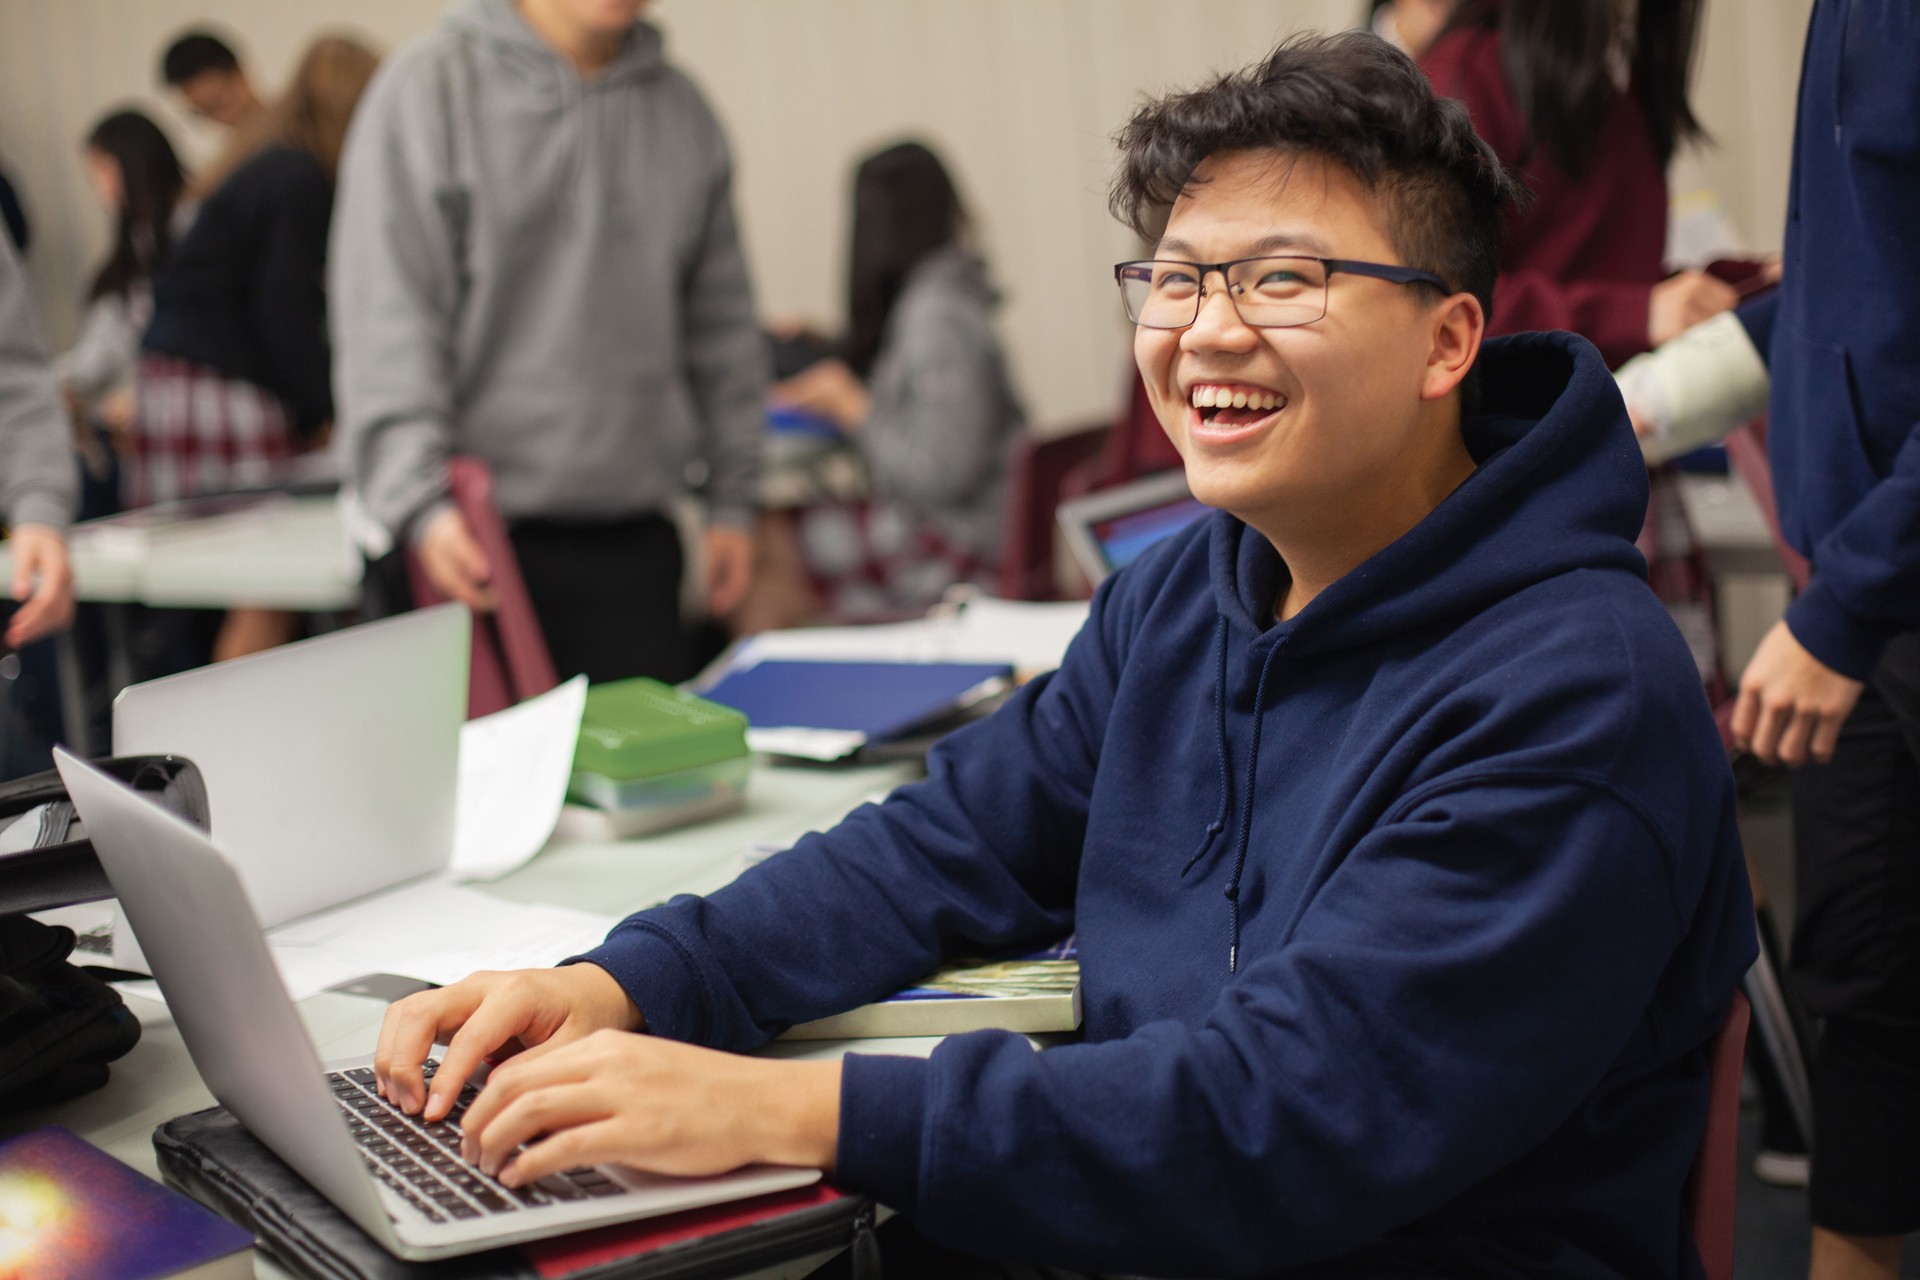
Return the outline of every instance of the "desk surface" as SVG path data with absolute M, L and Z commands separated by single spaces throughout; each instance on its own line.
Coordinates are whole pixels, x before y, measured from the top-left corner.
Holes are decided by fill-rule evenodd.
M 740 874 L 749 842 L 787 840 L 831 824 L 869 797 L 913 778 L 918 770 L 901 764 L 834 770 L 761 764 L 749 785 L 747 808 L 737 814 L 675 832 L 614 842 L 556 841 L 526 867 L 483 889 L 516 901 L 543 902 L 620 915 L 658 903 L 675 894 L 712 892 Z M 48 1124 L 61 1124 L 150 1176 L 158 1176 L 150 1135 L 157 1125 L 174 1116 L 213 1105 L 164 1006 L 136 997 L 127 1001 L 144 1025 L 141 1042 L 113 1067 L 107 1087 L 64 1105 L 0 1117 L 0 1135 L 10 1135 Z M 324 993 L 301 1002 L 298 1007 L 323 1062 L 370 1055 L 386 1005 L 359 997 Z M 824 1043 L 780 1047 L 784 1056 L 830 1056 L 840 1049 Z M 806 1275 L 819 1258 L 754 1274 L 768 1278 Z M 925 1053 L 925 1042 L 869 1041 L 866 1048 Z M 275 1279 L 287 1275 L 261 1255 L 257 1273 Z
M 70 532 L 70 547 L 78 598 L 89 601 L 186 608 L 262 607 L 307 611 L 330 611 L 350 608 L 358 601 L 361 564 L 344 531 L 335 497 L 272 495 L 242 509 L 167 522 L 161 517 L 144 529 L 119 516 L 79 523 Z M 0 542 L 0 581 L 10 570 L 10 554 Z

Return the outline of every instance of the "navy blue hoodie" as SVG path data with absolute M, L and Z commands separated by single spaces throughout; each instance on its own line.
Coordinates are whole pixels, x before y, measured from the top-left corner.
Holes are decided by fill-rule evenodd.
M 618 977 L 657 1034 L 734 1049 L 909 983 L 942 958 L 1079 935 L 1085 1042 L 1035 1053 L 1021 1036 L 989 1032 L 949 1038 L 929 1059 L 847 1058 L 835 1179 L 911 1214 L 929 1237 L 992 1256 L 1158 1275 L 1270 1275 L 1329 1261 L 1347 1272 L 1658 1278 L 1699 1274 L 1681 1199 L 1705 1120 L 1704 1051 L 1756 946 L 1728 769 L 1689 651 L 1644 581 L 1634 542 L 1648 500 L 1644 469 L 1607 367 L 1584 339 L 1551 333 L 1487 344 L 1487 408 L 1462 427 L 1479 469 L 1417 527 L 1338 581 L 1286 623 L 1273 621 L 1284 570 L 1271 544 L 1225 513 L 1196 524 L 1105 584 L 1061 668 L 934 752 L 928 777 L 769 861 L 707 899 L 683 898 L 626 920 L 590 958 Z
M 1786 613 L 1794 637 L 1822 663 L 1854 679 L 1867 678 L 1888 638 L 1920 627 L 1920 235 L 1920 8 L 1910 0 L 1818 0 L 1810 20 L 1801 81 L 1778 317 L 1772 333 L 1769 453 L 1783 534 L 1813 565 L 1813 581 Z

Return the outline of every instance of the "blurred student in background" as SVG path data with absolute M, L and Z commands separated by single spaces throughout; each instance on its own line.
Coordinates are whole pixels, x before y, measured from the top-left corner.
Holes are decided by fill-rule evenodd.
M 1519 170 L 1533 196 L 1525 208 L 1511 215 L 1489 333 L 1566 329 L 1590 339 L 1613 367 L 1736 304 L 1733 287 L 1698 270 L 1667 277 L 1664 264 L 1668 215 L 1667 166 L 1679 144 L 1703 135 L 1688 103 L 1688 78 L 1699 26 L 1699 0 L 1458 0 L 1420 61 L 1438 92 L 1465 102 L 1478 132 L 1509 167 Z
M 1416 59 L 1420 57 L 1444 25 L 1453 7 L 1453 0 L 1372 0 L 1367 17 L 1367 25 L 1375 33 Z
M 732 159 L 718 123 L 693 82 L 665 61 L 660 31 L 637 20 L 642 0 L 468 0 L 434 32 L 397 53 L 374 85 L 345 155 L 332 273 L 344 464 L 356 533 L 371 558 L 410 542 L 426 575 L 444 594 L 482 610 L 494 608 L 490 563 L 448 495 L 448 457 L 477 454 L 493 468 L 497 500 L 548 647 L 562 678 L 583 671 L 596 682 L 637 675 L 682 679 L 690 662 L 679 609 L 684 556 L 670 510 L 692 485 L 707 499 L 704 557 L 708 609 L 718 617 L 736 607 L 748 586 L 762 444 L 765 356 L 731 200 Z
M 129 507 L 282 481 L 290 458 L 323 441 L 333 417 L 324 282 L 334 176 L 349 119 L 378 62 L 376 53 L 351 38 L 321 37 L 305 51 L 285 94 L 242 124 L 228 149 L 187 190 L 201 201 L 195 219 L 154 286 L 154 314 L 143 341 L 136 412 L 123 469 L 123 490 Z M 258 610 L 233 610 L 221 630 L 214 657 L 238 656 L 286 639 L 291 617 Z
M 192 114 L 230 129 L 239 127 L 260 110 L 262 105 L 243 66 L 229 43 L 207 30 L 195 30 L 183 33 L 170 44 L 162 57 L 161 74 L 163 82 L 180 94 Z
M 152 315 L 152 283 L 171 255 L 176 210 L 186 182 L 186 174 L 164 132 L 143 113 L 129 110 L 111 113 L 96 124 L 87 137 L 82 157 L 89 182 L 115 226 L 110 248 L 89 286 L 79 337 L 73 346 L 53 360 L 54 373 L 78 428 L 77 445 L 87 466 L 90 490 L 109 481 L 135 413 L 135 375 L 143 335 Z M 117 506 L 116 495 L 101 494 L 83 505 L 83 516 L 106 514 Z
M 1008 444 L 1026 421 L 992 322 L 998 299 L 981 256 L 967 244 L 967 217 L 946 169 L 932 151 L 917 142 L 903 142 L 867 157 L 856 170 L 848 303 L 849 327 L 841 358 L 821 361 L 772 389 L 773 404 L 825 416 L 854 441 L 865 461 L 873 500 L 865 509 L 815 508 L 799 524 L 803 555 L 827 593 L 829 612 L 842 619 L 924 613 L 953 584 L 992 573 L 1000 550 Z

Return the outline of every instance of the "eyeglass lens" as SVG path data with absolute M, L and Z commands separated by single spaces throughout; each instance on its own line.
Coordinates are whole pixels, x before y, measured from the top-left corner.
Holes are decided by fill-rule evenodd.
M 1327 268 L 1317 258 L 1277 257 L 1246 260 L 1229 265 L 1226 281 L 1230 297 L 1244 323 L 1257 327 L 1288 327 L 1311 323 L 1326 314 Z M 1128 264 L 1118 274 L 1127 312 L 1132 322 L 1148 328 L 1183 328 L 1196 321 L 1204 295 L 1200 269 L 1189 263 L 1153 261 Z

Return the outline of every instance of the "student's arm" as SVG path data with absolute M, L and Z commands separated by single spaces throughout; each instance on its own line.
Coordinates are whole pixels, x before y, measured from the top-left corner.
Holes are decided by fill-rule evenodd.
M 328 272 L 338 426 L 347 481 L 376 528 L 359 531 L 370 554 L 378 555 L 407 534 L 417 535 L 430 509 L 447 508 L 447 463 L 451 447 L 453 331 L 462 296 L 455 225 L 465 197 L 450 177 L 448 106 L 433 65 L 401 54 L 382 67 L 358 108 L 341 158 Z
M 731 1050 L 755 1047 L 796 1022 L 844 1011 L 920 979 L 947 956 L 1054 941 L 1072 930 L 1071 903 L 1100 743 L 1125 650 L 1132 604 L 1116 603 L 1114 587 L 1140 574 L 1130 571 L 1105 584 L 1059 672 L 1030 682 L 994 716 L 947 739 L 929 757 L 930 778 L 900 790 L 883 806 L 864 806 L 826 835 L 810 835 L 708 898 L 683 897 L 625 920 L 581 963 L 545 974 L 485 975 L 396 1004 L 388 1016 L 377 1067 L 383 1086 L 417 1106 L 423 1101 L 419 1065 L 433 1043 L 449 1044 L 442 1079 L 458 1080 L 503 1043 L 567 1043 L 599 1030 L 638 1025 L 661 1037 Z M 603 973 L 627 996 L 618 1006 L 600 999 Z
M 1891 472 L 1814 548 L 1812 580 L 1761 642 L 1741 676 L 1732 725 L 1735 741 L 1764 761 L 1795 766 L 1831 760 L 1841 731 L 1886 645 L 1895 635 L 1920 629 L 1920 422 L 1915 423 L 1897 455 Z
M 310 437 L 334 418 L 330 353 L 326 324 L 325 270 L 332 187 L 318 163 L 302 153 L 273 154 L 271 166 L 254 179 L 271 187 L 260 193 L 267 206 L 264 237 L 249 289 L 252 326 L 274 390 L 288 403 L 302 438 Z
M 906 298 L 894 329 L 893 349 L 882 351 L 869 413 L 858 434 L 877 494 L 925 508 L 948 508 L 979 495 L 983 480 L 1003 465 L 1006 441 L 999 350 L 987 316 L 979 306 L 951 298 Z
M 9 243 L 0 238 L 0 519 L 11 525 L 12 581 L 0 585 L 14 601 L 24 602 L 3 635 L 8 646 L 19 646 L 65 626 L 72 616 L 73 594 L 63 532 L 77 508 L 79 482 L 64 412 L 32 322 L 25 285 Z
M 765 432 L 763 401 L 767 379 L 767 355 L 755 314 L 751 288 L 733 205 L 731 161 L 715 123 L 713 144 L 718 153 L 708 192 L 703 235 L 686 273 L 683 297 L 687 376 L 704 428 L 704 451 L 709 469 L 709 519 L 716 524 L 747 530 L 759 505 L 758 489 Z
M 1699 885 L 1676 883 L 1675 860 L 1659 834 L 1600 779 L 1465 768 L 1410 795 L 1358 844 L 1309 906 L 1287 944 L 1248 965 L 1195 1029 L 1171 1022 L 1145 1026 L 1121 1041 L 1032 1052 L 1020 1036 L 984 1034 L 950 1038 L 927 1060 L 855 1056 L 845 1060 L 835 1181 L 911 1214 L 928 1237 L 992 1255 L 1150 1274 L 1251 1274 L 1345 1253 L 1431 1211 L 1523 1156 L 1557 1131 L 1645 1027 L 1641 1019 L 1674 946 L 1688 930 L 1729 926 L 1706 913 L 1690 921 L 1678 904 L 1702 900 Z M 1713 1028 L 1665 1027 L 1669 1043 L 1644 1043 L 1647 1062 L 1705 1040 Z

